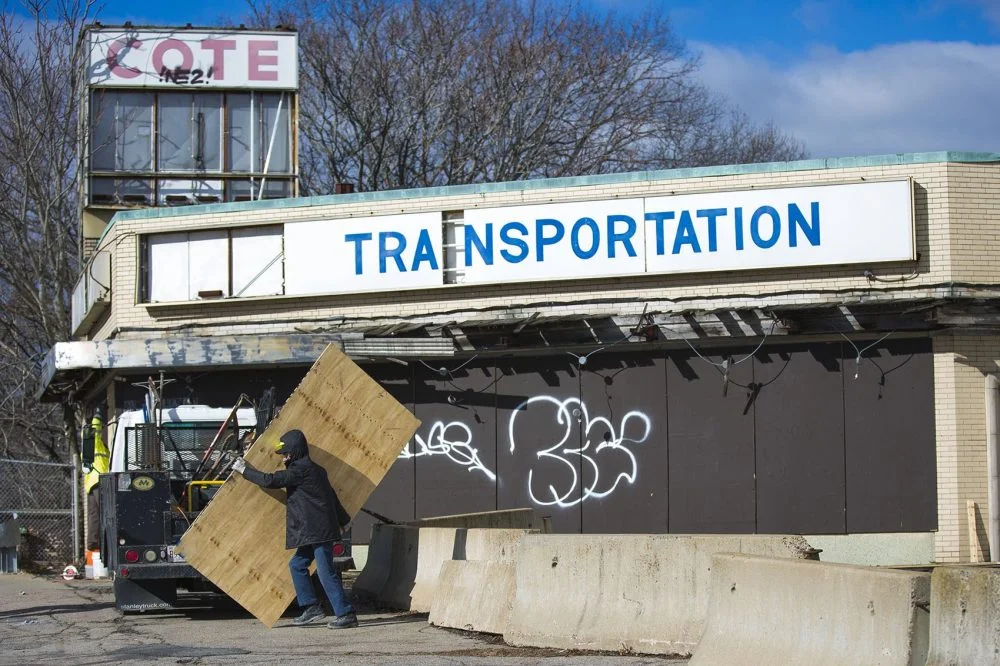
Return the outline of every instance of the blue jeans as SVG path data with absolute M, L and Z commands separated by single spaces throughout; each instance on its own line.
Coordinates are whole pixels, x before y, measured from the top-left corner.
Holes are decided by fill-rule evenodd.
M 309 566 L 315 558 L 318 577 L 337 617 L 355 612 L 343 587 L 340 570 L 333 565 L 332 542 L 323 543 L 300 546 L 290 560 L 289 566 L 297 599 L 298 605 L 304 608 L 319 603 L 309 573 Z

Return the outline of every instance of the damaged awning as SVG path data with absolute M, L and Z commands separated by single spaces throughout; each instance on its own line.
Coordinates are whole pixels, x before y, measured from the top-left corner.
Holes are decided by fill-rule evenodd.
M 104 370 L 119 372 L 154 370 L 176 370 L 210 367 L 231 369 L 280 365 L 311 365 L 330 344 L 336 344 L 341 351 L 356 359 L 445 357 L 454 355 L 454 344 L 450 338 L 401 338 L 368 338 L 358 332 L 337 334 L 250 335 L 199 337 L 169 337 L 60 342 L 49 351 L 43 364 L 39 394 L 40 399 L 55 399 L 54 385 L 72 382 L 90 372 Z

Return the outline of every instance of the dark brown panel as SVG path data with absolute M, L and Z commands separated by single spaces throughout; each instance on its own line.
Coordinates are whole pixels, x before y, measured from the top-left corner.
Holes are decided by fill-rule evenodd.
M 754 443 L 754 414 L 747 388 L 753 382 L 753 358 L 746 358 L 753 348 L 739 350 L 727 350 L 703 359 L 690 352 L 671 352 L 667 362 L 667 388 L 669 424 L 669 445 L 670 531 L 674 533 L 751 533 L 755 531 Z M 722 368 L 711 364 L 721 364 L 730 357 L 729 383 L 726 387 Z
M 583 406 L 586 418 L 583 422 L 583 480 L 585 496 L 582 505 L 584 533 L 664 533 L 667 529 L 667 445 L 666 378 L 663 354 L 631 354 L 602 352 L 589 357 L 581 375 Z
M 498 505 L 500 509 L 534 507 L 539 517 L 551 516 L 554 531 L 563 533 L 580 532 L 582 491 L 581 457 L 572 451 L 580 448 L 579 372 L 570 356 L 557 356 L 498 361 L 497 399 L 498 445 Z
M 442 362 L 427 362 L 436 372 L 421 364 L 416 367 L 416 413 L 423 423 L 408 446 L 408 455 L 414 456 L 416 487 L 416 518 L 496 510 L 496 440 L 495 373 L 492 365 L 475 362 L 465 366 L 450 359 Z
M 758 490 L 757 495 L 758 533 L 843 533 L 845 529 L 844 432 L 844 410 L 839 344 L 814 344 L 764 348 L 754 359 L 755 380 L 761 387 L 755 402 Z
M 407 521 L 415 519 L 414 508 L 414 470 L 413 459 L 396 459 L 396 461 L 370 496 L 364 507 L 389 518 L 394 521 Z M 396 364 L 362 365 L 364 370 L 401 403 L 413 412 L 414 406 L 413 383 L 410 368 Z M 361 512 L 355 517 L 352 527 L 352 543 L 368 544 L 371 526 L 375 521 L 367 513 Z
M 930 339 L 894 341 L 890 339 L 866 351 L 859 369 L 855 362 L 857 352 L 874 342 L 854 340 L 856 348 L 845 342 L 842 346 L 845 362 L 847 504 L 847 531 L 855 532 L 929 531 L 937 528 L 933 357 Z

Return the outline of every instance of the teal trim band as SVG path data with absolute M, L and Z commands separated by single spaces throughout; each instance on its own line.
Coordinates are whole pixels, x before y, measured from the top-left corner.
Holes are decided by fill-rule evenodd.
M 331 195 L 177 207 L 156 207 L 116 213 L 98 241 L 98 246 L 117 221 L 166 218 L 178 216 L 295 208 L 340 204 L 372 203 L 434 197 L 449 197 L 521 191 L 635 183 L 676 179 L 705 178 L 740 175 L 835 169 L 943 163 L 987 163 L 1000 162 L 1000 153 L 940 151 L 932 152 L 801 160 L 795 161 L 701 167 L 516 181 L 365 192 L 341 195 Z

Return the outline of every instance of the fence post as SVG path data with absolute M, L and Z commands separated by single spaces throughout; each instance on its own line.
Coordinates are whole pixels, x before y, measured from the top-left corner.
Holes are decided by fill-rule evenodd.
M 79 530 L 79 500 L 80 488 L 79 483 L 80 471 L 79 467 L 80 461 L 78 456 L 73 455 L 72 472 L 72 521 L 73 543 L 73 560 L 75 564 L 81 560 L 80 545 L 81 542 Z

